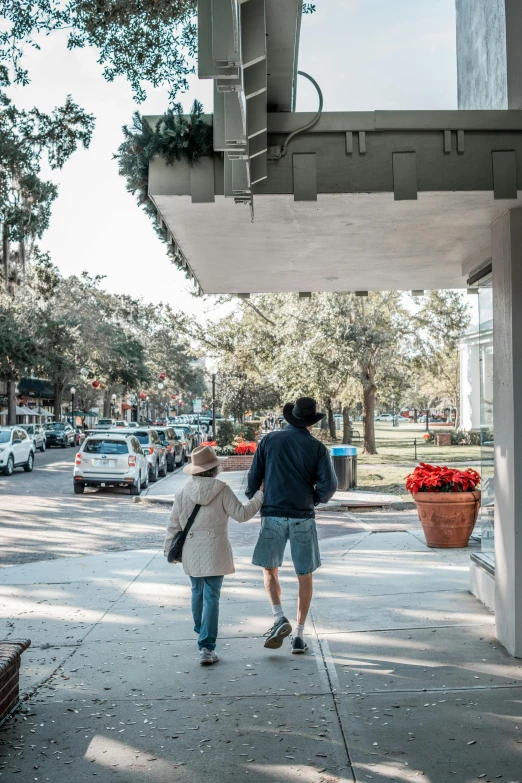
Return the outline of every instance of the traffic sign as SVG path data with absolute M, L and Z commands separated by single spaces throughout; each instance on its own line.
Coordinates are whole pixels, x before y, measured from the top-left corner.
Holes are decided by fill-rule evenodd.
M 193 404 L 193 409 L 194 413 L 202 413 L 202 401 L 199 397 L 198 399 L 194 399 Z

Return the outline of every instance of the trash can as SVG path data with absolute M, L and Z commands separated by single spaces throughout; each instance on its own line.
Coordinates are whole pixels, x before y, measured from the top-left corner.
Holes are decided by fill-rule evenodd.
M 331 447 L 331 456 L 338 483 L 338 489 L 344 491 L 353 488 L 357 486 L 357 450 L 355 446 L 344 445 L 342 446 L 335 446 Z

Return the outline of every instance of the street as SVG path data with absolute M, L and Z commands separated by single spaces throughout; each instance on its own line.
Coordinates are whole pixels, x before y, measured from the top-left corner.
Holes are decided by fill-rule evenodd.
M 85 495 L 75 496 L 72 490 L 72 472 L 76 448 L 63 449 L 52 449 L 36 454 L 34 472 L 26 473 L 19 467 L 10 478 L 0 474 L 0 516 L 2 531 L 2 550 L 0 556 L 0 566 L 111 551 L 161 546 L 169 508 L 154 505 L 134 504 L 128 490 L 113 488 L 86 490 Z
M 0 474 L 0 516 L 2 528 L 2 550 L 0 556 L 0 566 L 10 565 L 66 557 L 132 549 L 157 548 L 162 545 L 170 507 L 164 505 L 134 502 L 128 491 L 122 488 L 87 489 L 83 495 L 74 495 L 72 489 L 72 471 L 76 449 L 52 449 L 36 454 L 34 472 L 26 473 L 19 467 L 10 478 Z M 350 515 L 333 512 L 322 512 L 317 515 L 319 539 L 323 539 L 362 531 L 359 522 Z M 239 525 L 231 521 L 229 529 L 232 546 L 255 546 L 261 518 L 257 515 L 250 522 Z M 170 474 L 148 488 L 155 491 L 176 474 Z M 393 523 L 395 519 L 379 513 L 379 521 Z

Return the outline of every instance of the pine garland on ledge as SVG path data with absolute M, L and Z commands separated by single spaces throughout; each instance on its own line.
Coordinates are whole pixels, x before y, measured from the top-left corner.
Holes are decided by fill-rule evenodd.
M 187 160 L 192 166 L 202 156 L 215 155 L 213 148 L 213 127 L 203 119 L 203 105 L 195 100 L 189 116 L 184 115 L 181 104 L 176 104 L 164 114 L 153 129 L 143 120 L 139 110 L 134 113 L 131 125 L 123 125 L 124 140 L 114 156 L 118 161 L 118 171 L 126 180 L 126 189 L 136 197 L 138 205 L 151 217 L 156 232 L 160 239 L 167 244 L 168 253 L 173 263 L 182 268 L 175 256 L 173 246 L 168 240 L 167 228 L 158 224 L 156 207 L 148 198 L 149 170 L 149 163 L 152 158 L 159 155 L 163 157 L 167 165 L 175 165 L 176 161 Z M 188 270 L 184 270 L 188 276 Z

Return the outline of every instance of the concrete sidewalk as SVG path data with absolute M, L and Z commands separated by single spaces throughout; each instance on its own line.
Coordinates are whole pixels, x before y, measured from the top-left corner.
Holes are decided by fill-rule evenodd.
M 271 623 L 259 570 L 250 564 L 251 547 L 236 550 L 237 574 L 224 580 L 218 665 L 200 668 L 189 609 L 189 584 L 180 567 L 170 566 L 159 551 L 146 550 L 66 559 L 1 569 L 0 590 L 5 618 L 1 625 L 1 638 L 32 638 L 33 646 L 23 657 L 22 686 L 28 697 L 23 711 L 0 729 L 0 779 L 78 783 L 92 780 L 155 783 L 245 780 L 255 783 L 403 782 L 421 779 L 433 783 L 470 783 L 477 780 L 522 781 L 522 669 L 493 639 L 493 616 L 468 593 L 468 551 L 427 550 L 419 533 L 364 533 L 322 540 L 323 566 L 317 573 L 313 611 L 307 629 L 310 654 L 292 657 L 288 643 L 279 651 L 264 650 L 262 635 Z M 290 619 L 295 617 L 296 584 L 291 567 L 282 568 L 283 604 Z
M 330 502 L 321 505 L 317 508 L 336 510 L 346 507 L 354 508 L 361 507 L 389 506 L 393 503 L 401 500 L 398 496 L 382 493 L 366 492 L 362 490 L 337 491 Z M 148 489 L 140 496 L 135 498 L 136 502 L 150 502 L 171 503 L 175 494 L 186 482 L 190 477 L 182 471 L 176 471 L 154 484 L 149 485 Z M 229 484 L 237 495 L 245 502 L 246 498 L 244 492 L 247 486 L 247 471 L 231 471 L 219 473 L 219 479 Z

